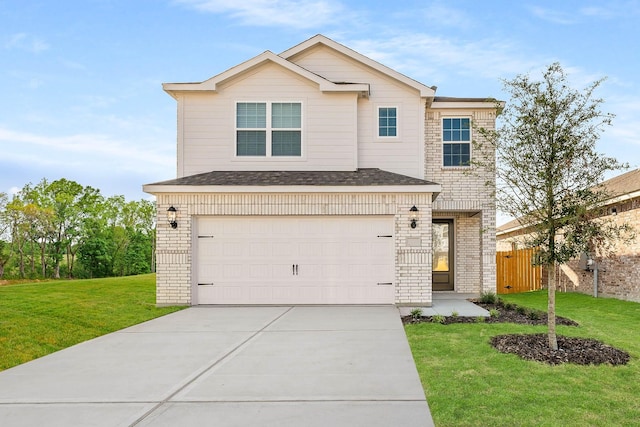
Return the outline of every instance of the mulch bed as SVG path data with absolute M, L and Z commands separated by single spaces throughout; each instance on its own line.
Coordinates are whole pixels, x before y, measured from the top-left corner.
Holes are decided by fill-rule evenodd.
M 553 350 L 549 347 L 547 334 L 516 334 L 514 335 L 501 335 L 492 337 L 490 343 L 499 351 L 503 353 L 513 353 L 524 359 L 543 362 L 554 365 L 565 363 L 572 363 L 582 365 L 594 365 L 608 363 L 612 365 L 623 365 L 629 363 L 630 355 L 623 351 L 607 345 L 594 339 L 557 336 L 558 350 Z
M 547 334 L 511 334 L 507 335 L 494 336 L 490 341 L 491 345 L 502 353 L 510 353 L 515 354 L 524 359 L 555 365 L 566 363 L 572 363 L 581 365 L 600 364 L 623 365 L 629 362 L 631 356 L 623 351 L 607 345 L 595 339 L 572 337 L 557 336 L 558 350 L 553 350 L 549 347 Z M 530 309 L 524 309 L 512 304 L 506 304 L 500 301 L 494 304 L 488 304 L 472 301 L 477 305 L 489 310 L 498 310 L 499 315 L 482 319 L 481 323 L 513 323 L 531 325 L 547 325 L 547 313 Z M 429 316 L 413 317 L 409 315 L 402 318 L 404 324 L 424 323 L 437 321 L 445 325 L 457 323 L 478 323 L 478 319 L 474 317 L 448 316 L 443 319 Z M 556 325 L 579 326 L 578 322 L 556 315 Z
M 474 300 L 473 303 L 489 311 L 498 309 L 499 315 L 495 317 L 488 317 L 484 318 L 483 323 L 512 323 L 532 325 L 547 325 L 547 313 L 537 310 L 519 308 L 515 304 L 507 305 L 501 302 L 491 304 L 478 302 Z M 477 317 L 450 316 L 446 316 L 443 322 L 438 322 L 443 324 L 468 323 L 478 323 Z M 403 324 L 420 323 L 430 323 L 434 321 L 433 316 L 423 316 L 416 318 L 409 315 L 402 318 Z M 556 316 L 556 325 L 575 326 L 580 326 L 577 322 L 560 316 Z

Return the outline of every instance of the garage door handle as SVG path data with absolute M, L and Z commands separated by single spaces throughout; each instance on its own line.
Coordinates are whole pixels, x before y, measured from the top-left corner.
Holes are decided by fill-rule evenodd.
M 381 238 L 381 237 L 384 238 L 390 238 L 394 236 L 390 235 L 379 235 L 376 237 Z
M 393 285 L 393 283 L 391 282 L 378 282 L 377 285 Z
M 298 275 L 298 267 L 300 267 L 296 264 L 293 264 L 292 267 L 292 274 L 294 275 Z

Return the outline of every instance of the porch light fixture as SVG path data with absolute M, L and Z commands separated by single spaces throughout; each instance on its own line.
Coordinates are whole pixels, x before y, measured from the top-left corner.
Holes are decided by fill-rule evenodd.
M 177 223 L 177 211 L 175 207 L 174 206 L 170 206 L 167 210 L 167 218 L 168 222 L 173 229 L 176 229 L 178 224 Z
M 410 226 L 414 230 L 417 226 L 418 213 L 418 209 L 414 204 L 410 210 L 410 217 L 411 221 Z

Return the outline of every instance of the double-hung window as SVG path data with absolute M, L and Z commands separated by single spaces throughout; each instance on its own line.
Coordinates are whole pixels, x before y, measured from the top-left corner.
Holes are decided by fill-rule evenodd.
M 452 167 L 469 166 L 471 153 L 471 139 L 470 118 L 444 118 L 442 124 L 443 156 L 443 166 L 448 167 Z
M 270 103 L 266 102 L 238 102 L 236 106 L 236 156 L 279 157 L 284 156 L 297 157 L 302 156 L 302 120 L 301 103 L 289 102 Z
M 398 135 L 397 110 L 396 107 L 378 107 L 378 138 L 397 137 Z

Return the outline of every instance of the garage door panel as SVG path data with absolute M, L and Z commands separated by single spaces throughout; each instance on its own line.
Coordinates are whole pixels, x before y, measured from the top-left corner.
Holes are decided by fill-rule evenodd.
M 382 303 L 389 304 L 394 302 L 394 286 L 378 286 L 378 283 L 392 283 L 394 279 L 394 239 L 377 237 L 381 235 L 393 235 L 393 217 L 372 217 L 248 217 L 200 218 L 198 222 L 198 234 L 212 237 L 197 239 L 197 279 L 199 283 L 213 284 L 213 286 L 199 286 L 197 299 L 200 304 L 335 304 Z

